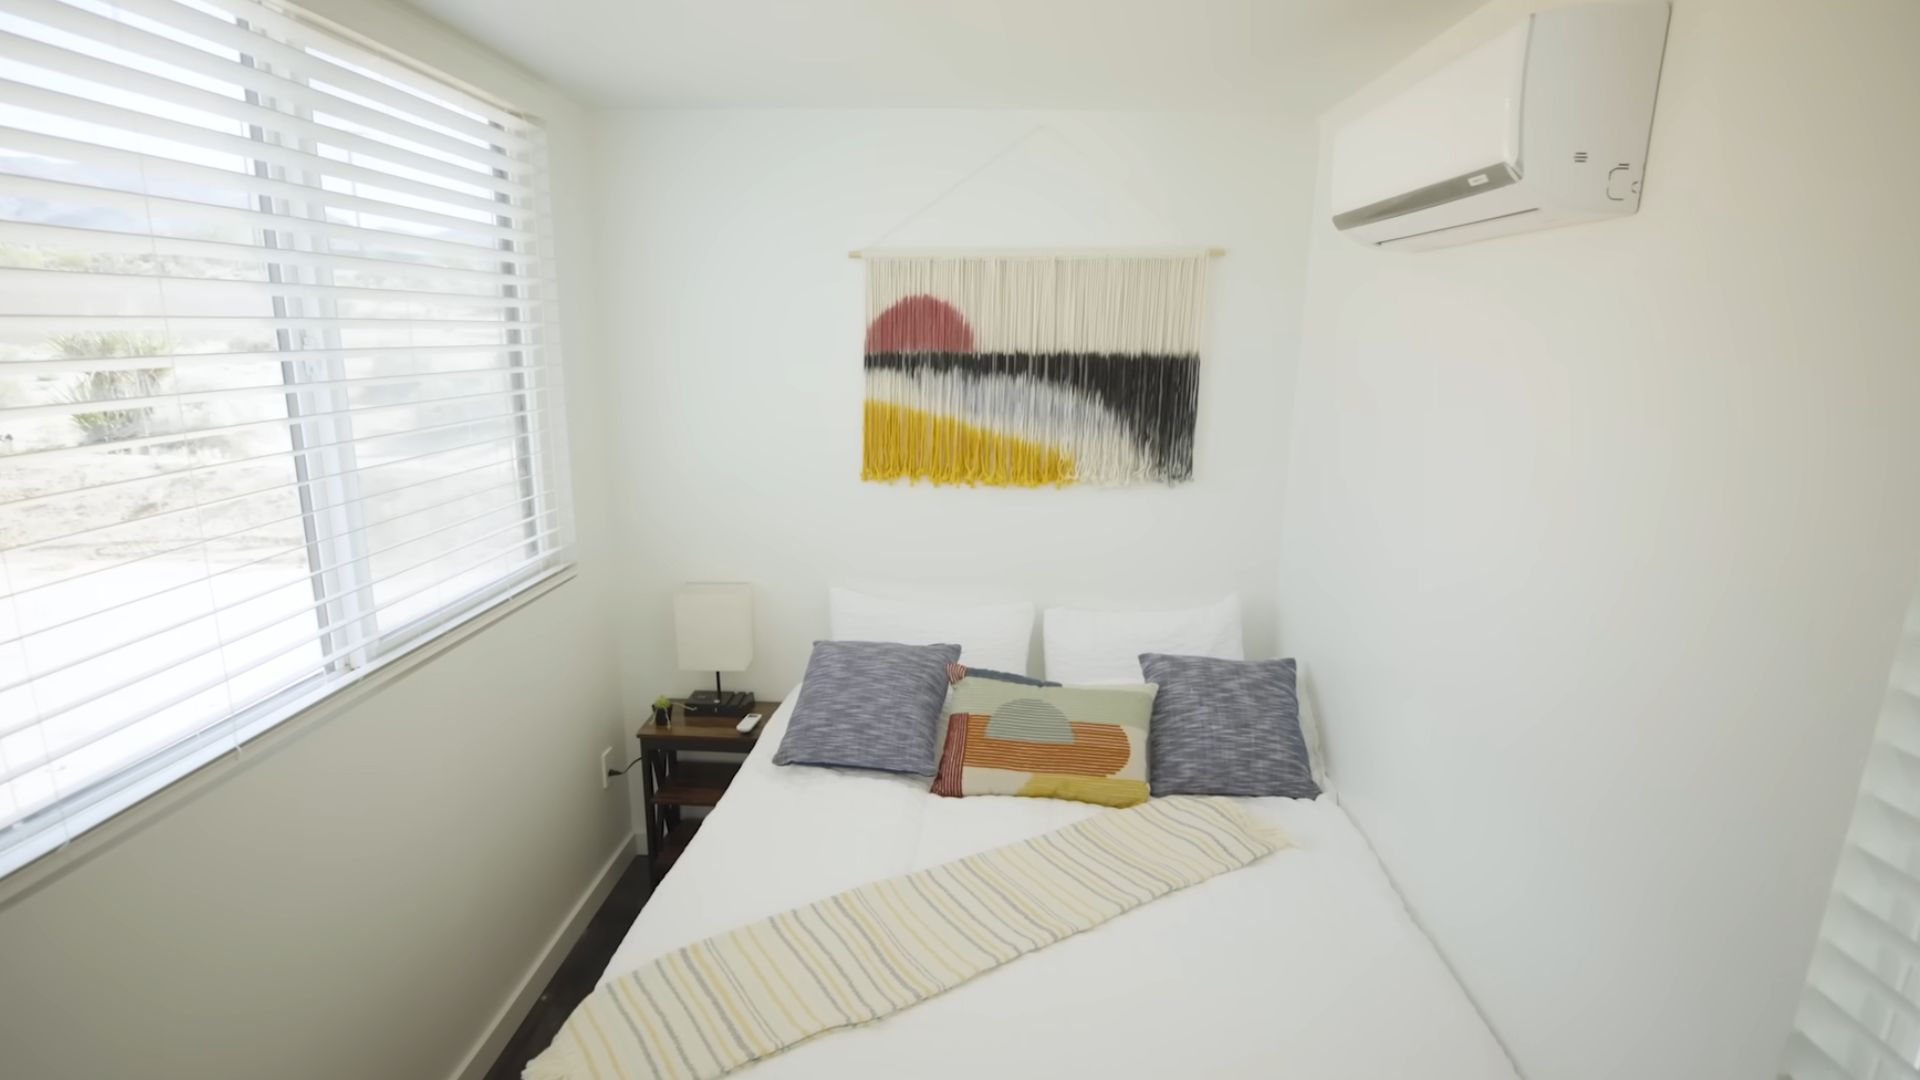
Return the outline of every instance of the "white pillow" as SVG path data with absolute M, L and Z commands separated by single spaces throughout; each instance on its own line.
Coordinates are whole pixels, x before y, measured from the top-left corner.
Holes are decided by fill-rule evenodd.
M 1137 657 L 1145 652 L 1236 660 L 1245 659 L 1238 599 L 1232 595 L 1214 605 L 1171 611 L 1123 612 L 1054 608 L 1046 609 L 1043 630 L 1046 679 L 1073 685 L 1144 683 L 1145 679 Z
M 913 645 L 960 644 L 962 664 L 1021 675 L 1027 675 L 1035 610 L 1034 604 L 1024 602 L 977 606 L 948 606 L 902 601 L 835 587 L 830 590 L 830 635 L 833 640 L 890 642 Z

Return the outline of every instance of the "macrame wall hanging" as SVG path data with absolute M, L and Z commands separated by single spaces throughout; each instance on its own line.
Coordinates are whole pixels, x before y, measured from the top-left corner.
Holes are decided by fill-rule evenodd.
M 866 387 L 863 480 L 999 486 L 1170 484 L 1192 479 L 1198 379 L 1204 342 L 1208 251 L 1171 255 L 1108 253 L 916 255 L 867 251 Z

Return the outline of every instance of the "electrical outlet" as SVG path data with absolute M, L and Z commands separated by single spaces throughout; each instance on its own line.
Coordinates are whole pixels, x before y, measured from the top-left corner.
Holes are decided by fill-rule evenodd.
M 606 790 L 610 785 L 610 757 L 615 748 L 609 746 L 602 750 L 599 760 L 599 775 L 601 787 Z

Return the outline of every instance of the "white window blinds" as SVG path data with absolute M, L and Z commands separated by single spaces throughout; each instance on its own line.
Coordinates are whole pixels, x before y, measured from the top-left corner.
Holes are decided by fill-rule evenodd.
M 1920 1080 L 1920 601 L 1910 611 L 1820 935 L 1785 1063 L 1785 1074 L 1796 1080 Z
M 0 10 L 0 874 L 28 861 L 414 643 L 565 564 L 569 539 L 541 133 L 538 123 L 274 5 L 248 0 L 8 0 Z

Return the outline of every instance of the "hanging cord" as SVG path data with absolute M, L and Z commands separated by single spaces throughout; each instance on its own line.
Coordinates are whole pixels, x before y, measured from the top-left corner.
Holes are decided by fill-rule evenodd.
M 876 237 L 864 247 L 851 250 L 847 254 L 853 258 L 860 258 L 924 216 L 963 187 L 1042 134 L 1053 135 L 1071 153 L 1085 161 L 1085 157 L 1074 142 L 1050 124 L 1039 124 L 1014 139 L 980 163 L 948 184 L 927 201 Z M 1171 222 L 1154 208 L 1136 200 L 1130 200 L 1135 207 L 1164 226 L 1171 227 Z M 1217 257 L 1227 254 L 1225 248 L 1213 247 L 1204 249 L 1206 254 Z
M 922 217 L 964 185 L 976 178 L 1044 131 L 1059 135 L 1050 125 L 1043 124 L 1032 128 L 1009 143 L 980 164 L 951 183 L 923 205 L 896 223 L 867 244 L 866 248 L 876 247 Z

